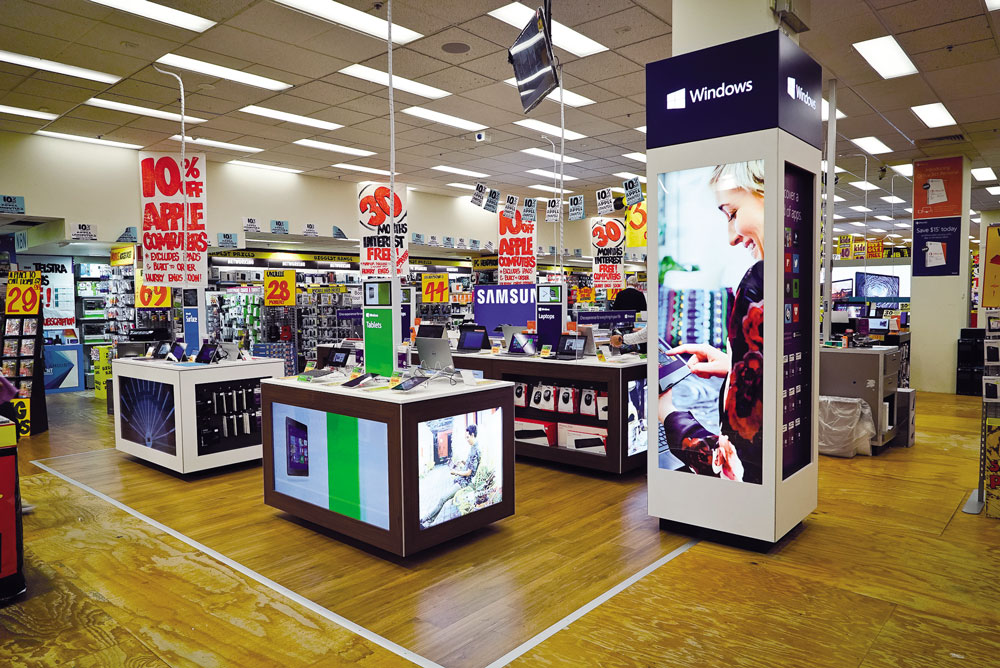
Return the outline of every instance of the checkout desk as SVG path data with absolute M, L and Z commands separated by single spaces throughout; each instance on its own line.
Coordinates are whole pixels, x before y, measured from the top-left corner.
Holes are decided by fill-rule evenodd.
M 514 417 L 513 383 L 470 379 L 469 384 L 437 377 L 407 392 L 394 391 L 384 382 L 373 387 L 341 388 L 346 375 L 331 383 L 328 376 L 309 382 L 293 379 L 266 380 L 261 383 L 264 445 L 264 503 L 370 545 L 404 557 L 514 514 Z

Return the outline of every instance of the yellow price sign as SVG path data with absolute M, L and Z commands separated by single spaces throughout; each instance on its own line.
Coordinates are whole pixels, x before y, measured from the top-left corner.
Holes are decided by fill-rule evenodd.
M 170 295 L 170 288 L 163 286 L 150 286 L 145 284 L 143 280 L 143 272 L 140 270 L 135 272 L 135 304 L 137 309 L 169 308 L 171 306 Z
M 577 301 L 582 302 L 594 302 L 594 289 L 591 287 L 580 287 L 577 291 Z
M 434 274 L 424 273 L 422 276 L 422 299 L 423 303 L 445 303 L 449 301 L 449 274 L 445 273 L 438 273 Z
M 38 315 L 41 297 L 41 272 L 37 271 L 9 271 L 6 293 L 5 315 Z
M 295 270 L 265 270 L 264 282 L 265 306 L 294 306 L 296 302 L 295 297 Z

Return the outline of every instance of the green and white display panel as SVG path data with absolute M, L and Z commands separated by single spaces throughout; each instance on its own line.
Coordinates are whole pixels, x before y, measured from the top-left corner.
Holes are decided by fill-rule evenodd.
M 276 492 L 386 530 L 389 526 L 388 430 L 386 423 L 279 403 L 273 403 L 272 429 L 273 433 L 274 488 Z

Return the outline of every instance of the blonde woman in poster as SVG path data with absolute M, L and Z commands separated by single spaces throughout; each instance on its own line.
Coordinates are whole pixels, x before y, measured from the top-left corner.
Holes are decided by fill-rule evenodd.
M 661 198 L 662 216 L 668 227 L 675 226 L 673 239 L 680 249 L 685 243 L 699 245 L 703 264 L 689 269 L 693 275 L 722 276 L 735 259 L 718 247 L 722 243 L 745 250 L 752 262 L 733 291 L 726 325 L 727 343 L 725 351 L 703 342 L 685 342 L 665 352 L 670 355 L 690 355 L 687 365 L 693 376 L 722 379 L 718 408 L 718 432 L 706 428 L 690 411 L 677 409 L 674 404 L 672 387 L 661 393 L 658 410 L 670 452 L 693 473 L 759 484 L 762 476 L 763 315 L 764 203 L 764 177 L 763 160 L 717 165 L 712 171 L 699 170 L 700 184 L 711 191 L 718 211 L 707 210 L 705 193 L 692 193 L 689 189 L 663 188 L 668 199 L 671 192 L 678 193 L 670 204 Z M 679 231 L 680 226 L 697 225 L 708 216 L 724 216 L 728 237 L 723 241 L 721 231 L 708 240 L 702 232 L 713 227 L 704 223 L 699 229 Z M 661 263 L 665 247 L 672 242 L 661 242 Z M 661 329 L 661 341 L 669 340 Z M 717 284 L 701 288 L 719 289 Z

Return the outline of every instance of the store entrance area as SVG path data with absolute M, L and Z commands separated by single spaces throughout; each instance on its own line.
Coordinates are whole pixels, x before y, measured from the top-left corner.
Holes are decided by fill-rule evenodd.
M 998 650 L 995 574 L 1000 526 L 959 512 L 972 484 L 978 452 L 980 404 L 978 398 L 919 393 L 916 448 L 893 448 L 878 457 L 821 458 L 819 507 L 800 528 L 766 552 L 750 551 L 662 530 L 647 513 L 644 473 L 616 476 L 518 459 L 516 515 L 403 560 L 344 539 L 261 503 L 261 467 L 254 462 L 182 477 L 113 450 L 113 421 L 98 400 L 79 392 L 50 398 L 50 432 L 22 440 L 20 447 L 22 496 L 37 509 L 24 518 L 29 594 L 21 604 L 0 610 L 0 661 L 7 665 L 105 665 L 142 659 L 150 666 L 259 665 L 303 666 L 488 665 L 619 665 L 623 666 L 794 665 L 807 655 L 811 666 L 839 666 L 944 665 L 960 654 L 969 665 L 988 665 Z

